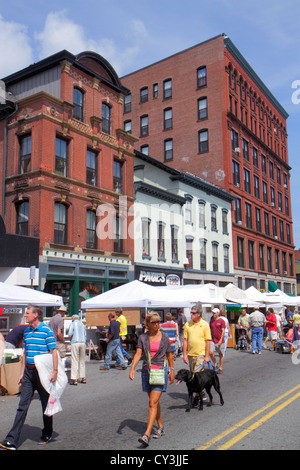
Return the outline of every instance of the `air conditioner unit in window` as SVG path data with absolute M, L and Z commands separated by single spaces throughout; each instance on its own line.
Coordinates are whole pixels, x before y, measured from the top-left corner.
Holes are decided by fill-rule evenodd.
M 241 151 L 242 150 L 238 147 L 236 147 L 235 150 L 236 153 L 240 153 Z

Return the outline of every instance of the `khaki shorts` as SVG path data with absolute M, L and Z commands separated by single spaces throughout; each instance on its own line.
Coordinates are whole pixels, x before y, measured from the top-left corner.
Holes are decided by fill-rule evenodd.
M 190 371 L 193 372 L 199 367 L 203 364 L 203 367 L 198 369 L 197 372 L 203 370 L 204 366 L 204 360 L 205 356 L 188 356 Z
M 222 343 L 219 347 L 218 343 L 214 343 L 212 340 L 210 343 L 210 352 L 212 353 L 216 352 L 220 354 L 224 355 L 225 347 L 225 343 Z

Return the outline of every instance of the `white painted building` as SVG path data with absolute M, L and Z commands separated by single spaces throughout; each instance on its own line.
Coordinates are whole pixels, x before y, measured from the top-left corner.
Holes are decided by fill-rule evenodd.
M 140 152 L 136 152 L 134 172 L 135 198 L 134 210 L 135 230 L 135 278 L 155 285 L 175 283 L 187 284 L 212 282 L 222 286 L 234 281 L 234 275 L 232 245 L 231 209 L 232 197 L 228 192 L 189 173 L 178 171 L 163 164 Z

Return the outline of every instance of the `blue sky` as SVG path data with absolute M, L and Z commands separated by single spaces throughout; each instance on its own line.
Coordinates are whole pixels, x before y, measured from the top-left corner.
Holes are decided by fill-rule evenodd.
M 86 50 L 93 50 L 104 56 L 121 76 L 222 33 L 226 33 L 289 114 L 287 125 L 289 140 L 289 162 L 292 169 L 291 185 L 294 240 L 296 248 L 300 248 L 300 185 L 298 179 L 300 175 L 300 161 L 298 157 L 300 137 L 300 0 L 253 0 L 249 2 L 238 0 L 154 0 L 90 0 L 86 2 L 75 0 L 26 0 L 14 0 L 10 2 L 0 0 L 0 77 L 4 77 L 39 60 L 63 49 L 76 53 Z

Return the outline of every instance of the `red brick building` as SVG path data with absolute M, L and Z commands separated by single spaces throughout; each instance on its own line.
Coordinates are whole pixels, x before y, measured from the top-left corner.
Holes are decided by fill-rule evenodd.
M 133 269 L 133 240 L 125 236 L 130 219 L 125 217 L 120 206 L 121 195 L 130 207 L 133 201 L 133 143 L 135 139 L 123 131 L 123 98 L 128 92 L 111 66 L 104 58 L 95 53 L 85 52 L 75 56 L 66 51 L 62 51 L 4 79 L 8 101 L 1 105 L 0 138 L 0 168 L 6 168 L 1 181 L 5 190 L 2 195 L 2 213 L 7 232 L 40 237 L 40 287 L 50 292 L 62 295 L 71 312 L 76 313 L 82 299 L 89 295 L 94 295 L 125 281 L 131 280 Z M 105 205 L 112 210 L 113 218 L 109 220 Z
M 131 92 L 124 100 L 124 129 L 140 139 L 135 145 L 137 149 L 177 169 L 190 172 L 226 189 L 235 197 L 233 217 L 233 239 L 235 272 L 238 286 L 244 288 L 254 285 L 260 289 L 268 289 L 268 281 L 274 281 L 284 292 L 295 292 L 295 273 L 290 191 L 290 165 L 289 167 L 286 123 L 287 113 L 226 35 L 220 35 L 121 78 L 122 82 Z

